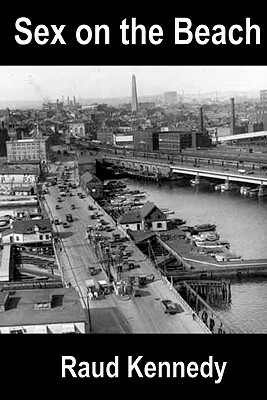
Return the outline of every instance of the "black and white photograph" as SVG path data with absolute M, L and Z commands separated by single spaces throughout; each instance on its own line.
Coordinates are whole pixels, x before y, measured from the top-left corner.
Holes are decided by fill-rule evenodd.
M 1 298 L 0 332 L 9 334 L 28 333 L 192 333 L 219 334 L 267 332 L 266 276 L 267 270 L 266 224 L 267 202 L 267 67 L 255 66 L 4 66 L 0 68 L 1 114 L 0 216 L 1 254 L 0 274 Z

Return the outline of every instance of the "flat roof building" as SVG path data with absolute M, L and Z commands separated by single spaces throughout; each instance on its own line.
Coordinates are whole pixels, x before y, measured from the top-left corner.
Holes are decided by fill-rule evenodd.
M 55 288 L 51 289 L 38 289 L 9 291 L 0 291 L 0 333 L 86 333 L 86 315 L 81 305 L 77 291 L 73 288 Z
M 6 142 L 7 154 L 7 162 L 19 162 L 23 161 L 26 162 L 37 161 L 43 163 L 47 163 L 46 148 L 46 139 L 38 138 L 34 139 L 11 140 Z

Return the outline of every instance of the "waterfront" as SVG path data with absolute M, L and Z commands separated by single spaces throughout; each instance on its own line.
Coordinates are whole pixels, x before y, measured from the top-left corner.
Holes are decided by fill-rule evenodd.
M 266 258 L 267 254 L 266 240 L 267 236 L 267 227 L 265 223 L 267 216 L 267 199 L 261 200 L 243 197 L 239 193 L 229 192 L 220 193 L 207 189 L 201 189 L 189 186 L 181 186 L 176 182 L 164 182 L 160 186 L 152 182 L 130 180 L 128 185 L 129 189 L 139 189 L 149 194 L 149 200 L 155 202 L 157 206 L 175 211 L 176 216 L 186 220 L 188 225 L 200 224 L 209 222 L 217 224 L 217 230 L 223 240 L 229 241 L 231 245 L 231 250 L 245 259 Z M 247 332 L 267 332 L 267 281 L 261 279 L 248 281 L 232 282 L 232 304 L 228 310 L 218 310 L 225 320 Z

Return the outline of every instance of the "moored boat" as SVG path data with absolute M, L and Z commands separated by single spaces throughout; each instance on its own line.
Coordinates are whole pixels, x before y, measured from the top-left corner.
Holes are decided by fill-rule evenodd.
M 199 232 L 214 231 L 216 229 L 216 225 L 214 224 L 198 224 L 200 225 L 196 225 L 193 227 L 193 231 L 195 232 Z

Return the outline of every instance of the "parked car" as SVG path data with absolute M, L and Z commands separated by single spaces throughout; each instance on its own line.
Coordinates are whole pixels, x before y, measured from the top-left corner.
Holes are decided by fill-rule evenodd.
M 181 306 L 178 305 L 180 304 L 174 303 L 170 300 L 168 299 L 166 300 L 162 300 L 162 304 L 164 305 L 165 309 L 165 313 L 167 313 L 173 315 L 178 313 L 181 312 Z
M 89 267 L 89 271 L 91 275 L 98 275 L 96 274 L 100 273 L 101 269 L 99 268 L 93 267 Z
M 64 222 L 63 224 L 63 228 L 69 228 L 70 226 L 70 224 L 68 222 Z
M 56 204 L 55 209 L 58 210 L 60 209 L 60 205 L 58 204 Z
M 73 204 L 71 206 L 72 211 L 73 210 L 77 207 Z
M 72 214 L 67 214 L 66 216 L 66 220 L 69 222 L 73 222 L 73 219 Z

